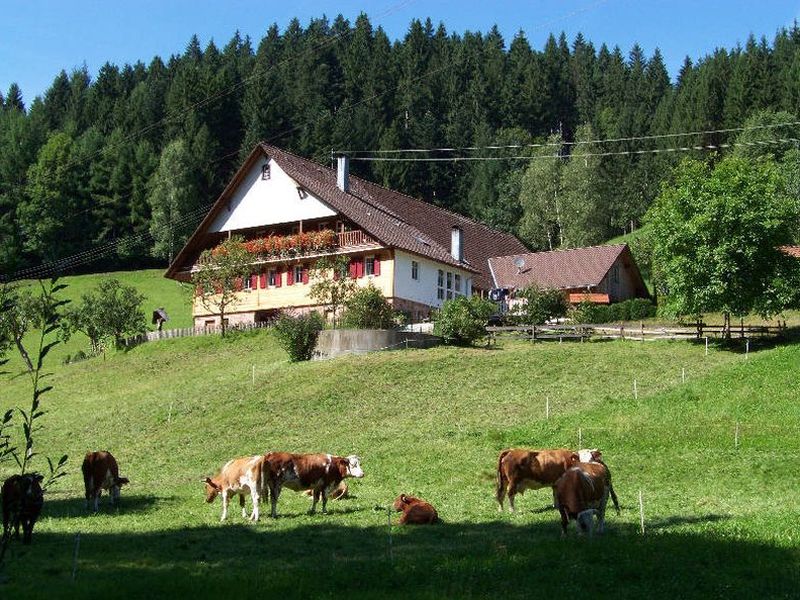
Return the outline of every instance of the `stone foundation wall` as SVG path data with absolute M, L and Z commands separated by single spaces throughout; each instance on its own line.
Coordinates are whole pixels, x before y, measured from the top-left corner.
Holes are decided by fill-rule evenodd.
M 331 358 L 346 354 L 357 354 L 382 350 L 388 350 L 412 348 L 429 348 L 441 344 L 442 340 L 438 336 L 422 333 L 393 330 L 369 330 L 338 329 L 321 331 L 315 350 L 315 359 Z

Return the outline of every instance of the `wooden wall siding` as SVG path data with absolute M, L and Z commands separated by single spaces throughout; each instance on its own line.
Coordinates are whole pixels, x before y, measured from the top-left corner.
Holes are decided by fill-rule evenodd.
M 615 262 L 611 269 L 601 282 L 596 291 L 602 293 L 609 295 L 611 302 L 618 302 L 638 297 L 636 286 L 636 282 L 633 274 L 631 265 L 626 265 L 625 261 L 620 257 Z M 617 284 L 612 284 L 611 279 L 613 270 L 615 266 L 619 268 L 619 280 Z
M 259 277 L 258 289 L 244 290 L 239 294 L 240 301 L 229 309 L 230 314 L 286 308 L 307 306 L 317 304 L 308 296 L 313 280 L 310 276 L 308 284 L 298 283 L 287 285 L 286 265 L 283 265 L 281 287 L 270 287 L 262 289 Z M 394 262 L 390 255 L 385 254 L 376 254 L 380 259 L 380 276 L 366 276 L 355 279 L 359 286 L 366 287 L 371 283 L 380 290 L 388 298 L 393 296 Z M 193 317 L 200 317 L 217 314 L 206 309 L 196 298 L 193 307 Z M 292 268 L 297 264 L 302 264 L 300 260 L 288 267 Z M 368 253 L 359 258 L 373 255 Z

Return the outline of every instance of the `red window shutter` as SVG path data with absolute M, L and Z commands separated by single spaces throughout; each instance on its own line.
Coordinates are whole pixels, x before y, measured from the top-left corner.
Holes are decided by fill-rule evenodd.
M 302 273 L 302 282 L 303 284 L 307 284 L 309 280 L 309 275 L 307 266 L 303 266 Z
M 275 287 L 281 287 L 282 283 L 282 270 L 280 269 L 276 269 L 275 276 Z
M 376 276 L 380 276 L 380 261 L 377 255 L 374 259 L 374 275 Z
M 257 289 L 258 283 L 258 277 L 256 274 L 252 274 L 250 277 L 251 289 Z
M 267 273 L 263 271 L 260 275 L 260 285 L 261 289 L 266 289 L 268 284 L 267 279 Z
M 241 291 L 243 288 L 243 282 L 242 278 L 236 278 L 234 283 L 234 287 L 235 291 Z M 221 285 L 220 287 L 220 292 L 221 290 Z
M 364 275 L 364 263 L 363 259 L 356 261 L 356 265 L 357 277 L 361 279 Z
M 290 266 L 287 271 L 287 286 L 295 284 L 294 283 L 294 268 Z
M 349 268 L 350 277 L 354 279 L 358 276 L 357 266 L 358 262 L 354 259 L 351 259 L 350 263 Z

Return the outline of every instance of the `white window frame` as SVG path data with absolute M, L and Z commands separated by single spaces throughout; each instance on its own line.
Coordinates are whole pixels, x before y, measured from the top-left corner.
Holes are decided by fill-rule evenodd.
M 278 273 L 277 269 L 269 269 L 267 275 L 267 287 L 276 287 L 278 277 Z
M 375 277 L 375 256 L 364 256 L 364 262 L 363 271 L 365 276 L 371 277 Z
M 419 263 L 416 261 L 411 261 L 411 279 L 417 281 L 419 281 Z
M 303 265 L 296 265 L 293 267 L 294 271 L 294 284 L 303 284 Z

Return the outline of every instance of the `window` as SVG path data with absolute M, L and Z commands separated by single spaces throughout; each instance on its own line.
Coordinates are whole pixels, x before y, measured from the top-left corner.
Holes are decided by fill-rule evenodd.
M 412 280 L 419 280 L 419 265 L 417 261 L 412 261 L 411 264 L 411 276 Z
M 274 269 L 269 271 L 268 280 L 268 285 L 271 286 L 276 286 L 277 278 L 277 273 Z
M 453 297 L 453 293 L 452 291 L 448 289 L 446 293 L 446 298 L 447 300 L 451 300 Z
M 455 287 L 454 287 L 456 294 L 460 294 L 462 289 L 461 282 L 461 275 L 459 274 L 455 274 L 454 279 L 454 283 Z
M 375 275 L 375 257 L 366 257 L 364 260 L 364 269 L 365 275 L 370 276 Z
M 294 270 L 294 283 L 299 284 L 303 283 L 303 265 L 298 265 L 293 268 Z
M 446 286 L 448 290 L 452 290 L 453 286 L 453 275 L 451 272 L 447 272 L 447 284 Z
M 246 290 L 251 290 L 252 288 L 252 277 L 253 276 L 249 275 L 243 279 L 243 289 Z
M 437 283 L 437 298 L 442 301 L 445 297 L 444 286 L 444 273 L 442 270 L 438 270 Z
M 264 163 L 266 164 L 262 165 L 261 172 L 261 179 L 264 180 L 269 180 L 271 176 L 269 163 Z
M 442 288 L 438 288 L 437 291 L 437 299 L 442 300 L 444 299 L 444 289 Z

